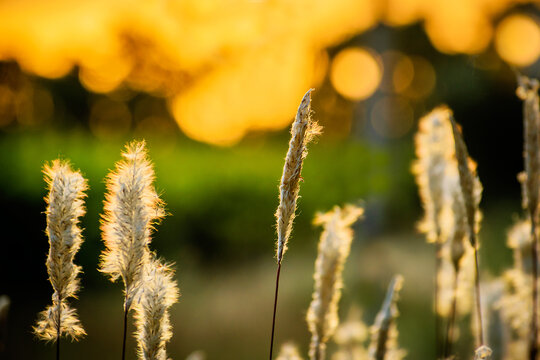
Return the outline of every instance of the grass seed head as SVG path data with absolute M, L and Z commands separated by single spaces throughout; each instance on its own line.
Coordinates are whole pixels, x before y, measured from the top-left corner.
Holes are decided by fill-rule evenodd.
M 288 150 L 286 157 L 280 184 L 279 204 L 275 216 L 277 220 L 277 262 L 281 263 L 283 256 L 287 249 L 287 245 L 292 229 L 299 193 L 299 185 L 304 160 L 307 155 L 307 144 L 317 135 L 321 133 L 321 127 L 311 119 L 311 88 L 304 96 L 300 104 L 294 121 L 291 128 L 291 137 Z
M 76 315 L 75 310 L 70 308 L 66 300 L 70 297 L 75 297 L 79 289 L 79 282 L 78 275 L 82 268 L 74 264 L 73 260 L 83 241 L 79 218 L 85 214 L 84 202 L 85 192 L 88 188 L 86 179 L 83 178 L 79 171 L 73 171 L 68 162 L 56 160 L 44 166 L 44 176 L 49 191 L 45 199 L 47 206 L 46 212 L 47 220 L 46 233 L 49 239 L 49 253 L 46 263 L 48 275 L 54 291 L 52 296 L 53 304 L 40 314 L 37 324 L 33 329 L 38 338 L 49 341 L 58 340 L 58 336 L 66 335 L 78 340 L 85 333 Z

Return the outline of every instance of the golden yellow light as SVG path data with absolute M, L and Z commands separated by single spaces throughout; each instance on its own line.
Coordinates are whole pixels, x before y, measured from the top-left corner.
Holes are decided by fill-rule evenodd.
M 497 52 L 503 60 L 511 64 L 519 66 L 526 66 L 530 65 L 536 61 L 540 55 L 540 29 L 537 21 L 528 16 L 521 14 L 515 14 L 507 17 L 497 26 L 495 38 L 495 47 Z
M 351 47 L 343 50 L 337 54 L 333 60 L 331 67 L 330 78 L 332 84 L 338 93 L 351 100 L 362 100 L 371 96 L 375 91 L 379 85 L 382 77 L 383 69 L 381 62 L 372 51 L 364 48 L 356 47 Z

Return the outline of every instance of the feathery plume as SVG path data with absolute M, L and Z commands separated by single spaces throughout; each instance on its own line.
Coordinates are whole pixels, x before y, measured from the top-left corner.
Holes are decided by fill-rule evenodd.
M 277 357 L 276 360 L 302 360 L 302 358 L 299 354 L 297 347 L 292 343 L 288 342 L 283 344 Z
M 397 307 L 397 302 L 399 298 L 399 293 L 402 287 L 403 279 L 402 275 L 396 275 L 392 280 L 389 286 L 384 302 L 380 311 L 376 316 L 374 325 L 370 329 L 371 335 L 371 339 L 368 351 L 370 360 L 400 360 L 405 356 L 405 352 L 398 348 L 397 342 L 398 332 L 395 321 L 399 314 Z
M 345 262 L 349 254 L 353 235 L 351 226 L 363 213 L 363 209 L 348 204 L 343 209 L 337 206 L 331 211 L 324 214 L 317 214 L 314 223 L 318 225 L 323 225 L 324 229 L 320 239 L 314 273 L 315 285 L 312 301 L 307 313 L 307 324 L 312 335 L 309 354 L 311 360 L 322 360 L 325 356 L 326 341 L 334 334 L 339 322 L 338 315 L 338 303 L 341 296 L 342 280 L 342 273 Z
M 277 221 L 277 238 L 276 255 L 277 263 L 276 280 L 270 346 L 269 359 L 272 360 L 273 347 L 278 295 L 281 266 L 283 255 L 287 249 L 287 243 L 292 230 L 292 225 L 295 217 L 296 205 L 299 194 L 299 183 L 301 179 L 301 173 L 304 159 L 307 155 L 307 145 L 316 135 L 320 134 L 322 128 L 311 118 L 311 93 L 314 89 L 309 89 L 303 97 L 297 111 L 296 117 L 291 127 L 291 137 L 288 150 L 286 157 L 279 189 L 279 204 L 275 214 Z
M 111 281 L 116 281 L 120 276 L 125 286 L 125 298 L 124 307 L 126 311 L 130 309 L 133 299 L 140 284 L 143 268 L 150 259 L 149 245 L 154 224 L 165 216 L 162 203 L 153 186 L 154 174 L 152 165 L 148 159 L 144 141 L 140 142 L 135 141 L 128 144 L 122 154 L 123 160 L 117 162 L 115 171 L 110 173 L 107 178 L 107 192 L 104 208 L 103 222 L 101 227 L 103 240 L 106 248 L 102 253 L 101 258 L 100 270 L 110 276 Z
M 186 360 L 205 360 L 206 358 L 206 356 L 204 352 L 199 350 L 193 352 L 186 357 Z
M 412 171 L 415 176 L 425 213 L 424 218 L 419 224 L 419 230 L 426 234 L 429 242 L 433 242 L 440 241 L 440 235 L 441 227 L 439 218 L 443 207 L 443 183 L 445 175 L 445 170 L 453 154 L 452 146 L 453 142 L 451 134 L 451 126 L 449 121 L 450 111 L 447 107 L 442 106 L 435 109 L 427 115 L 420 119 L 419 124 L 419 129 L 415 136 L 415 148 L 417 159 L 413 164 Z
M 176 283 L 173 279 L 174 273 L 169 266 L 162 264 L 158 259 L 151 259 L 144 267 L 144 271 L 140 296 L 140 300 L 134 304 L 136 326 L 137 330 L 135 334 L 137 340 L 139 351 L 139 358 L 143 360 L 167 360 L 166 349 L 166 343 L 171 339 L 172 334 L 168 311 L 171 306 L 178 301 L 179 293 Z
M 305 94 L 300 104 L 294 121 L 291 128 L 291 137 L 287 154 L 285 160 L 280 186 L 280 201 L 275 215 L 277 220 L 277 262 L 281 263 L 283 256 L 287 249 L 287 243 L 292 230 L 292 226 L 295 216 L 296 207 L 299 191 L 299 184 L 301 177 L 301 173 L 304 159 L 307 155 L 307 144 L 317 135 L 321 133 L 321 127 L 311 119 L 311 93 L 313 89 L 309 89 Z
M 88 187 L 87 182 L 78 171 L 72 171 L 68 162 L 54 160 L 51 165 L 45 164 L 43 172 L 49 191 L 45 200 L 48 206 L 46 211 L 47 221 L 46 233 L 49 239 L 50 248 L 46 263 L 48 275 L 53 288 L 52 303 L 47 309 L 39 314 L 37 324 L 33 329 L 38 338 L 48 341 L 59 341 L 60 335 L 69 336 L 72 340 L 76 340 L 86 334 L 78 319 L 75 309 L 70 308 L 67 299 L 75 296 L 79 289 L 79 282 L 78 275 L 82 268 L 74 264 L 73 260 L 83 241 L 79 224 L 79 218 L 85 214 L 84 203 L 85 191 Z

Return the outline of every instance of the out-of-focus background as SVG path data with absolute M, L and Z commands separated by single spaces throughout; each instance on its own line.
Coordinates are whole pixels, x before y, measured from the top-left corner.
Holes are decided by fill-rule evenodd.
M 393 273 L 402 273 L 405 278 L 398 323 L 401 344 L 410 359 L 434 359 L 434 321 L 430 311 L 433 288 L 433 249 L 414 228 L 422 213 L 410 168 L 414 152 L 412 140 L 418 119 L 440 103 L 449 105 L 462 125 L 471 156 L 478 162 L 479 175 L 484 187 L 481 265 L 486 277 L 499 275 L 512 258 L 505 245 L 506 229 L 520 213 L 520 189 L 515 175 L 523 168 L 521 104 L 516 95 L 514 69 L 533 77 L 540 74 L 540 6 L 527 0 L 290 0 L 64 1 L 3 0 L 0 4 L 0 203 L 1 209 L 0 292 L 11 298 L 6 339 L 0 350 L 1 359 L 52 359 L 55 347 L 35 340 L 30 330 L 38 314 L 51 300 L 45 265 L 48 244 L 45 234 L 43 163 L 59 157 L 67 159 L 89 179 L 87 214 L 83 220 L 85 241 L 75 261 L 83 266 L 82 290 L 73 302 L 89 335 L 78 343 L 62 342 L 65 359 L 119 359 L 122 327 L 122 289 L 96 270 L 102 245 L 99 229 L 106 174 L 113 166 L 127 140 L 146 139 L 157 177 L 156 184 L 170 214 L 158 227 L 151 246 L 161 256 L 174 263 L 182 298 L 172 309 L 173 338 L 167 349 L 171 358 L 182 359 L 195 350 L 203 350 L 209 359 L 261 359 L 268 356 L 275 271 L 273 214 L 278 203 L 278 186 L 289 137 L 288 129 L 303 93 L 312 86 L 314 116 L 325 129 L 306 157 L 297 220 L 283 266 L 276 332 L 276 351 L 284 341 L 293 340 L 306 355 L 309 336 L 304 319 L 313 288 L 312 273 L 320 229 L 310 224 L 316 211 L 328 211 L 334 204 L 357 203 L 365 205 L 366 218 L 355 226 L 356 236 L 345 272 L 345 287 L 339 311 L 343 319 L 353 307 L 361 308 L 364 322 L 372 323 Z M 459 347 L 470 352 L 472 338 L 463 327 Z M 128 338 L 128 359 L 135 359 L 134 339 Z

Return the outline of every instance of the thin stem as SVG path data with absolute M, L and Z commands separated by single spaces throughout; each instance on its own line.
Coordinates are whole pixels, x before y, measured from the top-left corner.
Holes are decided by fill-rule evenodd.
M 476 303 L 477 322 L 478 326 L 478 340 L 480 343 L 478 347 L 485 345 L 485 341 L 483 327 L 483 318 L 481 306 L 480 282 L 479 279 L 479 269 L 478 252 L 477 245 L 474 247 L 475 263 L 475 281 Z M 473 243 L 477 244 L 476 241 Z
M 439 237 L 436 240 L 436 268 L 435 273 L 434 296 L 434 301 L 435 323 L 435 330 L 436 350 L 435 348 L 436 359 L 438 359 L 440 354 L 441 348 L 441 332 L 440 330 L 441 324 L 439 312 L 439 301 L 440 291 L 438 277 L 440 272 L 442 261 L 441 253 L 442 245 L 439 241 Z
M 128 312 L 130 310 L 126 307 L 125 306 L 124 317 L 123 336 L 122 355 L 122 360 L 125 360 L 126 343 L 127 333 Z
M 533 244 L 532 245 L 532 301 L 533 303 L 532 308 L 532 312 L 531 331 L 529 347 L 529 360 L 536 360 L 538 352 L 538 318 L 537 320 L 538 312 L 538 241 L 536 233 L 536 227 L 535 220 L 534 216 L 531 216 L 531 236 Z
M 61 309 L 62 311 L 61 303 L 62 305 L 61 301 L 58 301 L 58 310 L 57 329 L 56 349 L 56 360 L 59 360 L 60 358 L 60 344 L 61 326 Z
M 444 347 L 443 359 L 447 359 L 451 355 L 452 351 L 452 347 L 454 342 L 454 334 L 455 322 L 457 311 L 457 297 L 458 281 L 458 277 L 459 273 L 456 271 L 455 276 L 453 287 L 452 296 L 452 304 L 447 325 L 446 333 L 446 337 Z
M 272 325 L 271 338 L 270 351 L 270 355 L 269 359 L 272 360 L 273 347 L 275 328 L 276 313 L 277 307 L 278 294 L 281 266 L 281 262 L 279 262 L 277 268 L 276 279 L 275 294 L 273 312 Z

